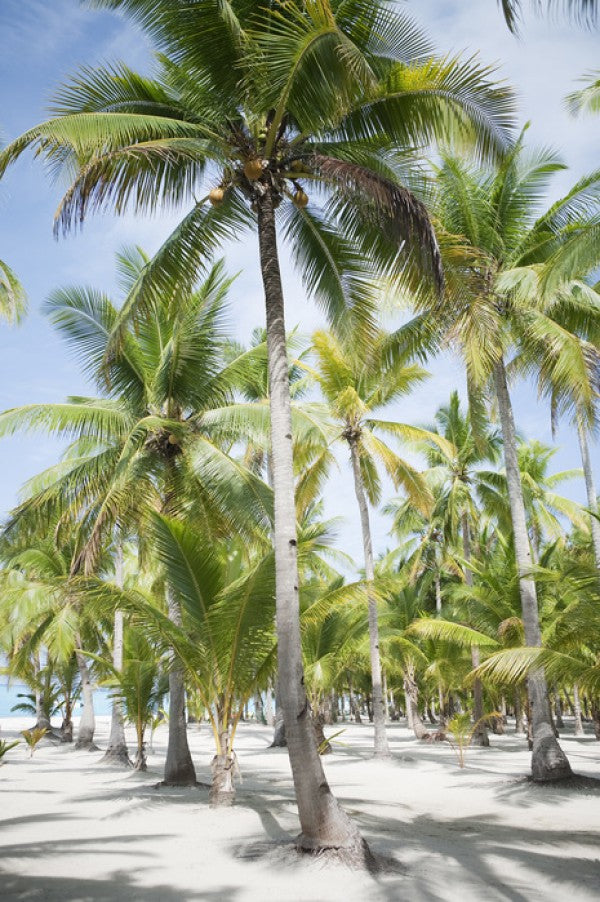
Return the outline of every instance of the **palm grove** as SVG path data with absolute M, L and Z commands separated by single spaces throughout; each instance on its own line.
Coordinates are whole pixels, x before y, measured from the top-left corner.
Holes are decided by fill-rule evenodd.
M 148 736 L 161 717 L 170 724 L 164 783 L 194 786 L 197 776 L 187 743 L 186 714 L 207 719 L 215 739 L 211 802 L 230 802 L 235 794 L 235 728 L 248 711 L 282 715 L 301 824 L 298 846 L 307 850 L 336 849 L 353 859 L 368 853 L 358 830 L 328 788 L 320 756 L 331 749 L 322 727 L 349 713 L 375 722 L 375 755 L 389 755 L 386 719 L 404 714 L 420 739 L 456 730 L 461 717 L 473 714 L 472 741 L 486 744 L 508 711 L 529 735 L 534 780 L 553 782 L 572 773 L 554 728 L 564 706 L 571 706 L 579 730 L 585 716 L 595 719 L 600 738 L 600 682 L 597 616 L 600 546 L 589 442 L 596 424 L 600 306 L 594 281 L 599 262 L 600 173 L 590 173 L 550 206 L 546 199 L 549 181 L 562 164 L 555 154 L 528 146 L 526 130 L 517 134 L 514 94 L 478 61 L 438 56 L 401 7 L 358 0 L 271 3 L 96 0 L 96 6 L 122 10 L 145 30 L 158 50 L 153 78 L 121 65 L 81 69 L 54 96 L 51 118 L 15 139 L 0 155 L 1 173 L 28 148 L 70 180 L 55 217 L 55 230 L 66 234 L 98 209 L 141 216 L 169 207 L 182 211 L 178 226 L 151 259 L 139 248 L 124 249 L 117 261 L 121 296 L 113 300 L 92 286 L 70 286 L 51 293 L 45 311 L 81 362 L 95 395 L 15 408 L 0 415 L 2 435 L 33 429 L 66 439 L 62 460 L 30 481 L 2 530 L 2 640 L 9 671 L 29 685 L 37 723 L 51 738 L 50 715 L 62 710 L 61 739 L 71 739 L 74 700 L 85 700 L 76 743 L 94 747 L 93 685 L 109 686 L 114 701 L 108 758 L 130 765 L 123 723 L 136 726 L 135 767 L 145 769 Z M 580 439 L 589 506 L 586 511 L 562 496 L 560 482 L 581 473 L 549 474 L 552 448 L 520 439 L 512 411 L 512 383 L 523 376 L 536 380 L 550 418 L 571 422 Z M 256 233 L 267 323 L 242 348 L 226 334 L 225 310 L 235 305 L 236 288 L 218 258 L 224 240 L 241 240 Z M 467 379 L 468 405 L 444 397 L 432 424 L 400 424 L 385 409 L 427 378 L 427 361 L 446 347 L 459 353 Z M 359 578 L 348 582 L 349 565 L 334 544 L 335 524 L 324 519 L 321 496 L 336 458 L 352 478 L 364 555 Z M 320 305 L 330 325 L 308 340 L 286 332 L 279 247 L 285 240 L 308 295 Z M 383 501 L 390 516 L 390 551 L 374 557 L 370 511 Z M 13 319 L 23 302 L 17 280 L 6 267 L 2 300 Z M 378 313 L 384 296 L 403 314 L 386 330 Z M 592 105 L 592 83 L 570 99 L 573 110 Z M 502 4 L 509 26 L 516 27 L 518 5 Z M 583 2 L 574 13 L 593 17 L 594 5 Z

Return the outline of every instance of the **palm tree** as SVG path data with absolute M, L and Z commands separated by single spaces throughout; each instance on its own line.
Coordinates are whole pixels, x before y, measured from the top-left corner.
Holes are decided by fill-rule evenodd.
M 59 93 L 53 118 L 16 139 L 1 155 L 2 170 L 28 146 L 38 146 L 46 158 L 75 167 L 75 178 L 61 205 L 55 225 L 66 230 L 94 208 L 111 206 L 120 213 L 131 200 L 138 214 L 167 204 L 195 203 L 137 282 L 121 312 L 121 324 L 157 290 L 170 297 L 172 285 L 195 279 L 199 267 L 223 238 L 253 227 L 258 232 L 268 343 L 277 579 L 277 611 L 280 693 L 302 829 L 299 845 L 307 849 L 333 848 L 361 855 L 365 845 L 329 790 L 314 743 L 302 677 L 292 439 L 283 293 L 278 254 L 277 219 L 283 228 L 310 293 L 317 296 L 336 325 L 369 332 L 373 299 L 368 280 L 374 271 L 396 271 L 400 245 L 404 271 L 419 280 L 425 272 L 442 284 L 437 245 L 426 211 L 405 184 L 407 149 L 441 137 L 475 141 L 483 154 L 499 155 L 506 147 L 513 106 L 510 92 L 489 82 L 490 71 L 474 63 L 431 59 L 426 40 L 404 14 L 372 0 L 295 2 L 262 7 L 235 0 L 220 4 L 190 4 L 184 0 L 98 0 L 98 5 L 126 11 L 153 37 L 162 53 L 158 79 L 142 78 L 123 66 L 81 72 Z M 304 185 L 310 182 L 326 205 L 309 209 Z
M 223 307 L 230 283 L 218 262 L 201 285 L 173 307 L 157 297 L 151 315 L 131 328 L 107 372 L 102 365 L 116 312 L 110 300 L 92 289 L 74 288 L 56 291 L 47 303 L 47 311 L 104 395 L 98 399 L 75 398 L 58 405 L 30 405 L 0 414 L 0 432 L 4 434 L 24 428 L 42 428 L 52 433 L 78 436 L 65 462 L 32 482 L 30 495 L 12 519 L 51 509 L 59 518 L 66 511 L 78 511 L 81 524 L 79 548 L 70 571 L 91 573 L 101 548 L 116 524 L 122 532 L 129 527 L 143 533 L 143 518 L 152 507 L 172 511 L 189 501 L 189 488 L 195 487 L 194 501 L 199 513 L 216 518 L 218 510 L 225 533 L 235 523 L 253 532 L 267 521 L 271 503 L 269 490 L 258 478 L 226 454 L 216 434 L 220 423 L 218 411 L 229 414 L 225 407 L 250 353 L 225 365 L 220 351 L 224 337 L 221 322 Z M 183 677 L 176 667 L 169 672 L 170 692 L 169 742 L 164 781 L 171 784 L 195 783 L 195 773 L 187 742 Z M 123 284 L 130 285 L 148 260 L 140 250 L 129 250 L 117 258 Z M 179 621 L 178 603 L 168 596 L 172 620 Z M 245 422 L 238 410 L 237 421 L 243 431 Z M 210 426 L 202 418 L 209 412 L 212 417 Z
M 470 587 L 473 580 L 471 565 L 473 540 L 478 513 L 474 494 L 480 486 L 482 477 L 477 468 L 486 462 L 496 462 L 501 442 L 497 433 L 491 430 L 488 424 L 480 423 L 478 435 L 474 435 L 469 416 L 461 413 L 458 394 L 455 390 L 451 395 L 449 404 L 439 408 L 435 415 L 437 427 L 448 443 L 446 447 L 429 442 L 425 452 L 429 467 L 437 469 L 444 475 L 447 491 L 442 515 L 445 522 L 445 531 L 451 539 L 460 534 L 464 564 L 464 579 Z M 473 684 L 474 703 L 473 714 L 476 725 L 472 741 L 484 746 L 490 745 L 484 719 L 482 686 L 477 678 Z M 474 645 L 471 650 L 473 667 L 479 666 L 479 649 Z
M 417 471 L 390 448 L 376 433 L 382 433 L 413 443 L 435 438 L 425 430 L 376 417 L 377 411 L 406 394 L 428 375 L 418 364 L 408 364 L 399 353 L 389 353 L 394 340 L 383 333 L 379 334 L 366 349 L 360 349 L 358 340 L 343 342 L 330 333 L 318 332 L 313 336 L 313 352 L 316 358 L 316 368 L 311 370 L 338 426 L 338 437 L 348 445 L 361 524 L 366 579 L 371 583 L 374 578 L 374 564 L 368 504 L 378 504 L 382 495 L 378 467 L 382 467 L 395 486 L 404 488 L 412 504 L 423 513 L 428 513 L 431 503 L 431 496 L 425 483 Z M 385 714 L 379 644 L 379 632 L 376 601 L 373 597 L 369 602 L 369 633 L 375 743 L 375 755 L 382 756 L 389 754 L 385 729 Z
M 502 433 L 507 482 L 527 645 L 538 646 L 541 640 L 535 583 L 531 576 L 532 560 L 517 450 L 517 439 L 507 378 L 506 356 L 511 350 L 516 353 L 515 366 L 538 375 L 542 390 L 567 392 L 579 397 L 587 409 L 591 401 L 589 369 L 593 346 L 582 341 L 574 330 L 597 321 L 598 311 L 585 297 L 560 297 L 560 293 L 538 290 L 540 283 L 528 281 L 521 267 L 529 273 L 532 262 L 541 267 L 561 252 L 562 243 L 572 243 L 580 221 L 597 202 L 600 178 L 597 173 L 585 178 L 536 220 L 536 209 L 549 176 L 561 166 L 556 156 L 547 151 L 526 155 L 522 137 L 504 163 L 493 171 L 476 169 L 448 155 L 438 172 L 437 212 L 446 234 L 447 280 L 444 304 L 417 299 L 417 304 L 428 309 L 439 322 L 447 315 L 446 336 L 460 348 L 466 363 L 473 429 L 478 427 L 482 412 L 482 392 L 491 382 L 498 407 Z M 558 779 L 570 773 L 568 762 L 554 736 L 543 673 L 531 673 L 528 679 L 534 726 L 533 775 L 536 780 Z M 578 230 L 584 250 L 590 238 L 586 225 Z M 564 258 L 558 266 L 565 272 Z

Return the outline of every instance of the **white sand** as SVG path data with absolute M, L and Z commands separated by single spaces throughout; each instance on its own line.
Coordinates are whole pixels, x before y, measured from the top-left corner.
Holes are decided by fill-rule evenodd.
M 397 872 L 373 876 L 303 858 L 290 864 L 278 843 L 298 833 L 286 750 L 266 750 L 270 728 L 244 723 L 239 729 L 238 752 L 243 778 L 234 809 L 210 810 L 206 790 L 156 790 L 151 787 L 161 778 L 167 729 L 158 731 L 147 774 L 124 772 L 98 764 L 101 753 L 77 752 L 70 747 L 41 747 L 31 761 L 23 744 L 8 754 L 8 763 L 0 769 L 0 898 L 14 900 L 143 900 L 149 902 L 220 899 L 224 902 L 313 902 L 387 900 L 467 902 L 600 899 L 600 790 L 541 786 L 525 782 L 530 757 L 521 738 L 491 736 L 492 748 L 470 750 L 465 770 L 459 770 L 449 746 L 418 744 L 404 726 L 389 726 L 392 761 L 381 763 L 370 760 L 371 727 L 348 725 L 334 754 L 324 760 L 329 781 L 376 853 L 394 858 Z M 600 778 L 600 743 L 588 737 L 562 739 L 575 771 Z M 212 747 L 208 727 L 190 727 L 190 739 L 199 779 L 208 781 Z M 3 718 L 0 736 L 7 739 L 29 723 L 15 718 Z M 109 718 L 99 718 L 97 740 L 105 746 Z

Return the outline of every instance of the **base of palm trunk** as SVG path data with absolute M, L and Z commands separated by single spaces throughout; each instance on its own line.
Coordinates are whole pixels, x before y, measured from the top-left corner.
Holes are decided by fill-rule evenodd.
M 209 795 L 209 802 L 211 807 L 228 807 L 233 804 L 235 797 L 234 775 L 235 769 L 235 758 L 228 755 L 215 755 L 211 765 L 212 773 L 212 783 Z
M 100 750 L 93 740 L 93 737 L 89 738 L 85 737 L 79 737 L 76 741 L 74 746 L 75 750 L 84 750 L 92 752 Z
M 121 745 L 109 746 L 106 751 L 101 760 L 101 763 L 103 763 L 120 766 L 128 768 L 132 766 L 132 763 L 129 757 L 127 746 L 125 744 Z
M 287 743 L 283 718 L 278 716 L 275 723 L 273 739 L 269 747 L 270 748 L 275 748 L 286 747 Z
M 487 731 L 484 727 L 483 729 L 479 729 L 473 734 L 470 745 L 480 747 L 489 747 L 490 745 L 489 736 Z
M 550 726 L 544 724 L 537 728 L 533 743 L 532 762 L 532 777 L 535 782 L 551 782 L 564 779 L 573 775 L 568 759 L 558 743 Z
M 377 870 L 376 860 L 367 844 L 358 831 L 352 833 L 342 845 L 328 844 L 322 841 L 318 842 L 310 839 L 301 834 L 296 838 L 295 847 L 297 851 L 304 855 L 314 856 L 325 862 L 329 860 L 333 863 L 342 863 L 350 867 L 358 869 Z

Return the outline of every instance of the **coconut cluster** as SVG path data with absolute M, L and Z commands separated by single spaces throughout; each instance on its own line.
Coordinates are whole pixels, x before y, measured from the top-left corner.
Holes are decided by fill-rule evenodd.
M 278 152 L 270 159 L 264 159 L 261 153 L 267 141 L 269 122 L 258 131 L 256 140 L 249 135 L 246 129 L 236 129 L 231 142 L 239 151 L 240 165 L 225 175 L 220 184 L 212 188 L 208 195 L 209 202 L 216 207 L 220 206 L 224 201 L 227 189 L 235 184 L 247 198 L 253 211 L 257 210 L 256 197 L 264 188 L 265 182 L 270 182 L 273 189 L 273 201 L 275 208 L 280 204 L 284 196 L 288 196 L 299 209 L 306 208 L 309 198 L 295 177 L 307 172 L 307 166 L 300 157 L 290 158 L 290 144 L 282 138 L 275 142 Z M 288 178 L 292 183 L 295 192 L 290 192 L 286 186 Z

